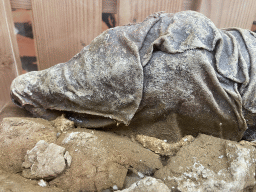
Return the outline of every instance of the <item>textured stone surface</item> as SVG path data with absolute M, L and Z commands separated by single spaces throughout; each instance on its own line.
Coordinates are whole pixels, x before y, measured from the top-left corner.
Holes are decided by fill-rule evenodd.
M 66 167 L 71 165 L 71 157 L 64 147 L 59 146 L 53 143 L 48 144 L 48 143 L 43 140 L 40 140 L 35 146 L 34 148 L 28 151 L 27 150 L 27 155 L 25 156 L 25 160 L 22 165 L 25 168 L 22 173 L 22 176 L 32 179 L 52 179 L 56 177 L 62 173 L 66 168 Z
M 51 123 L 43 119 L 37 118 L 23 118 L 15 117 L 13 118 L 9 117 L 3 119 L 2 123 L 2 127 L 0 130 L 0 168 L 6 171 L 13 172 L 22 172 L 22 166 L 21 166 L 27 151 L 28 150 L 32 149 L 39 140 L 44 140 L 52 143 L 56 142 L 57 137 L 56 136 L 56 132 L 55 128 L 51 124 Z
M 59 133 L 65 132 L 69 130 L 70 129 L 71 129 L 75 128 L 74 123 L 74 122 L 69 120 L 64 117 L 64 115 L 57 117 L 55 120 L 51 121 L 51 122 L 55 128 L 56 128 Z
M 129 171 L 125 179 L 123 188 L 128 188 L 134 183 L 142 179 L 143 178 L 140 178 L 137 174 L 133 173 L 130 173 L 129 175 Z
M 86 191 L 102 191 L 100 190 L 111 188 L 115 185 L 120 189 L 122 188 L 127 174 L 128 168 L 133 168 L 138 172 L 145 174 L 153 174 L 156 170 L 161 168 L 162 166 L 160 159 L 158 155 L 144 148 L 137 143 L 132 141 L 128 138 L 117 136 L 116 134 L 98 131 L 94 131 L 86 129 L 75 129 L 73 132 L 71 131 L 62 134 L 58 139 L 57 144 L 61 145 L 67 149 L 72 157 L 72 163 L 70 168 L 57 178 L 50 182 L 50 185 L 55 185 L 61 188 L 65 189 L 67 188 L 72 191 L 77 191 L 81 190 Z
M 0 192 L 64 192 L 63 190 L 55 187 L 46 186 L 48 187 L 42 187 L 38 185 L 38 181 L 27 179 L 17 174 L 11 174 L 7 172 L 0 170 Z
M 166 166 L 156 172 L 154 176 L 164 181 L 169 188 L 187 192 L 202 191 L 223 191 L 221 192 L 230 191 L 242 191 L 247 188 L 253 187 L 255 184 L 255 148 L 249 145 L 245 145 L 243 146 L 238 143 L 213 137 L 205 135 L 200 135 L 189 145 L 182 148 L 177 154 L 177 155 L 171 158 Z
M 170 190 L 161 180 L 153 178 L 154 177 L 145 177 L 145 178 L 133 184 L 128 188 L 123 190 L 117 191 L 118 192 L 170 192 Z
M 168 143 L 162 140 L 152 137 L 141 135 L 137 135 L 136 138 L 137 141 L 143 145 L 143 147 L 147 148 L 156 153 L 163 155 L 174 155 L 178 152 L 180 148 L 191 143 L 193 140 L 194 142 L 194 137 L 190 135 L 183 138 L 178 142 L 176 143 Z

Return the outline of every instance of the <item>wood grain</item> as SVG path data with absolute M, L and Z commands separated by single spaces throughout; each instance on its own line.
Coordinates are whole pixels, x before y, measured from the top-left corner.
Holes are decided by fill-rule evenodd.
M 218 28 L 238 27 L 247 29 L 251 29 L 252 24 L 254 19 L 255 19 L 256 7 L 256 1 L 254 0 L 202 0 L 202 3 L 200 8 L 199 11 L 204 14 L 213 21 Z
M 31 9 L 31 0 L 10 0 L 11 4 L 11 8 L 20 9 Z
M 183 9 L 183 0 L 131 0 L 119 0 L 118 3 L 119 10 L 118 11 L 119 25 L 123 25 L 131 23 L 141 22 L 148 16 L 156 12 L 163 11 L 173 13 L 180 11 Z
M 183 0 L 183 10 L 193 10 L 194 4 L 194 0 Z
M 0 0 L 0 111 L 1 111 L 5 104 L 10 101 L 10 85 L 12 81 L 17 75 L 21 74 L 21 64 L 19 56 L 18 48 L 16 39 L 14 31 L 14 25 L 12 17 L 11 8 L 9 0 Z
M 188 10 L 199 11 L 199 10 L 201 6 L 202 0 L 184 0 L 183 3 L 183 10 Z
M 117 0 L 102 0 L 102 13 L 112 13 L 116 14 L 117 12 Z
M 37 53 L 39 70 L 45 69 L 59 63 L 68 61 L 86 45 L 87 45 L 97 36 L 101 33 L 102 0 L 32 0 L 33 30 L 36 43 L 36 49 Z

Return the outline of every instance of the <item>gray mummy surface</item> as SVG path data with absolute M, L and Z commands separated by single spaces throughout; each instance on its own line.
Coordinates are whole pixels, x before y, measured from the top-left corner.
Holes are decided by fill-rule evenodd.
M 93 40 L 89 45 L 84 48 L 68 62 L 58 64 L 50 68 L 40 71 L 26 73 L 16 78 L 11 84 L 11 97 L 16 104 L 30 111 L 38 117 L 52 119 L 60 114 L 65 113 L 67 117 L 79 124 L 89 127 L 100 127 L 109 126 L 117 123 L 135 128 L 141 126 L 153 131 L 162 127 L 169 134 L 174 134 L 178 139 L 187 134 L 197 135 L 199 132 L 231 140 L 240 140 L 247 126 L 243 112 L 244 108 L 252 114 L 256 113 L 255 85 L 256 81 L 256 34 L 248 30 L 238 28 L 226 29 L 218 29 L 210 20 L 200 13 L 189 11 L 174 13 L 157 13 L 150 16 L 141 23 L 117 27 L 107 30 Z M 175 122 L 171 119 L 175 116 Z

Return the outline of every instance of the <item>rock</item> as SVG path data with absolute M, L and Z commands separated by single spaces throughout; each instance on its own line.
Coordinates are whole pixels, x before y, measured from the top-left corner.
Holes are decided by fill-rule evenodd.
M 153 178 L 154 177 L 145 177 L 145 178 L 133 184 L 128 188 L 117 192 L 170 192 L 170 190 L 161 180 Z
M 43 187 L 47 187 L 48 186 L 47 182 L 42 179 L 38 182 L 38 183 L 39 186 Z
M 15 173 L 16 172 L 22 172 L 22 166 L 21 166 L 27 151 L 34 147 L 36 143 L 40 140 L 44 140 L 48 142 L 52 143 L 56 142 L 57 136 L 56 138 L 56 133 L 55 129 L 51 124 L 51 123 L 45 120 L 38 118 L 26 118 L 12 117 L 14 118 L 8 117 L 10 118 L 4 118 L 2 122 L 2 127 L 0 130 L 0 168 L 6 171 Z
M 183 137 L 179 142 L 175 143 L 166 143 L 165 141 L 152 137 L 141 135 L 137 135 L 136 138 L 137 141 L 143 145 L 143 147 L 147 148 L 156 153 L 158 153 L 162 155 L 175 155 L 181 147 L 190 144 L 193 140 L 194 142 L 194 137 L 190 135 Z
M 249 146 L 247 145 L 252 146 L 256 147 L 256 143 L 255 142 L 251 142 L 243 140 L 238 143 L 243 146 Z
M 64 159 L 66 160 L 67 164 L 68 167 L 72 166 L 71 165 L 72 158 L 67 150 L 64 155 Z
M 176 156 L 171 157 L 167 165 L 161 169 L 155 172 L 154 176 L 164 181 L 165 184 L 171 189 L 188 192 L 191 191 L 212 191 L 216 192 L 221 191 L 241 191 L 247 188 L 253 187 L 255 184 L 255 148 L 249 145 L 242 146 L 236 142 L 225 140 L 201 134 L 191 144 L 180 149 Z
M 64 117 L 64 115 L 57 117 L 55 120 L 51 121 L 56 128 L 59 134 L 60 133 L 65 132 L 69 130 L 70 129 L 76 128 L 75 127 L 74 122 L 69 120 Z
M 43 187 L 38 185 L 38 181 L 34 180 L 26 179 L 21 176 L 17 174 L 11 174 L 0 170 L 0 191 L 3 192 L 50 192 L 62 192 L 64 191 L 58 188 L 49 186 Z
M 51 181 L 49 185 L 55 185 L 63 189 L 68 189 L 71 191 L 101 191 L 105 189 L 109 189 L 116 185 L 118 189 L 122 189 L 127 174 L 128 168 L 132 168 L 144 174 L 153 174 L 158 169 L 162 168 L 162 164 L 158 155 L 144 148 L 137 143 L 132 141 L 126 137 L 119 136 L 113 133 L 98 131 L 94 131 L 86 129 L 77 129 L 74 132 L 70 131 L 61 135 L 57 140 L 57 144 L 65 147 L 69 152 L 72 157 L 72 164 L 70 168 L 66 170 L 63 174 Z
M 27 155 L 25 157 L 25 161 L 22 165 L 25 169 L 23 170 L 22 175 L 23 176 L 30 179 L 51 179 L 56 177 L 64 171 L 67 166 L 70 166 L 71 162 L 71 157 L 67 151 L 65 154 L 65 148 L 52 143 L 49 144 L 43 140 L 40 140 L 36 145 L 34 148 L 29 151 L 27 151 Z M 67 158 L 69 162 L 66 165 Z
M 123 188 L 128 188 L 134 183 L 140 180 L 142 179 L 138 176 L 139 175 L 135 173 L 130 171 L 131 170 L 129 170 L 127 175 L 125 179 Z

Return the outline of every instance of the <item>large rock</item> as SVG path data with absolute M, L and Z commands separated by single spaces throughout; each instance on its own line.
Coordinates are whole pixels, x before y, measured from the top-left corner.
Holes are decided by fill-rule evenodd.
M 11 172 L 22 172 L 22 163 L 26 154 L 27 150 L 32 149 L 39 140 L 44 140 L 48 142 L 52 143 L 56 142 L 57 137 L 56 136 L 56 132 L 55 128 L 51 124 L 51 123 L 45 120 L 38 118 L 22 118 L 16 117 L 12 118 L 11 117 L 7 118 L 4 118 L 2 122 L 2 127 L 0 130 L 0 168 L 6 171 Z
M 27 151 L 27 155 L 25 157 L 25 162 L 21 165 L 25 168 L 22 173 L 22 176 L 32 179 L 51 179 L 56 177 L 60 174 L 68 167 L 71 165 L 71 161 L 72 159 L 68 152 L 65 148 L 52 143 L 49 144 L 43 140 L 40 140 L 36 145 L 34 148 L 29 151 Z
M 147 177 L 133 184 L 128 188 L 117 192 L 170 192 L 170 190 L 161 180 L 153 178 L 154 177 Z
M 55 185 L 63 189 L 67 189 L 70 191 L 100 191 L 104 189 L 111 188 L 116 185 L 117 189 L 122 189 L 128 169 L 136 170 L 137 173 L 142 174 L 153 174 L 158 169 L 162 168 L 162 164 L 158 155 L 144 148 L 136 142 L 132 142 L 129 138 L 118 136 L 116 134 L 98 131 L 94 131 L 86 129 L 76 129 L 75 131 L 61 134 L 56 143 L 65 147 L 69 152 L 72 157 L 72 164 L 70 168 L 65 171 L 62 175 L 50 182 L 50 185 Z
M 176 156 L 171 158 L 166 166 L 156 172 L 154 176 L 164 181 L 167 186 L 171 189 L 179 190 L 183 192 L 206 191 L 242 191 L 255 185 L 255 148 L 252 146 L 244 144 L 243 146 L 238 143 L 205 135 L 199 135 L 193 143 L 180 149 Z

